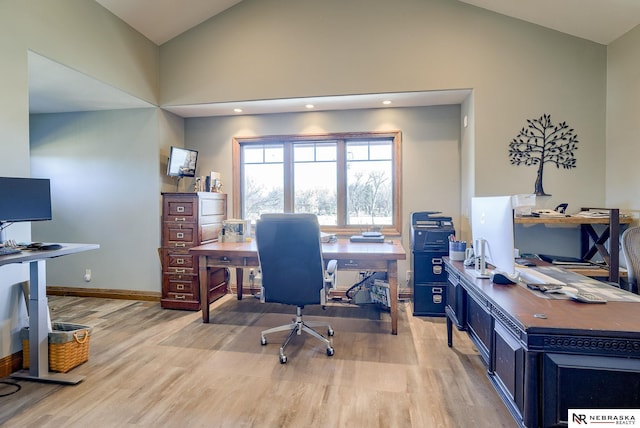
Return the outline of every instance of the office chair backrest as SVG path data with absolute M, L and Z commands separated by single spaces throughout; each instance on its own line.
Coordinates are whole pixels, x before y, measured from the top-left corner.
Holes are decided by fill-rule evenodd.
M 640 277 L 640 227 L 631 227 L 624 231 L 622 235 L 622 251 L 625 262 L 627 268 L 630 291 L 638 292 L 638 280 Z
M 282 303 L 302 306 L 308 304 L 319 304 L 322 289 L 324 285 L 324 272 L 320 240 L 320 230 L 317 218 L 314 214 L 263 214 L 256 224 L 256 238 L 262 276 L 263 297 L 265 301 Z

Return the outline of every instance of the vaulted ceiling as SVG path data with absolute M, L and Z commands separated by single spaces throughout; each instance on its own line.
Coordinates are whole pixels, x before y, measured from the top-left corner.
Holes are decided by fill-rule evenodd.
M 451 0 L 459 1 L 566 33 L 602 44 L 608 44 L 640 23 L 640 1 L 636 0 Z M 95 0 L 100 4 L 158 45 L 163 43 L 235 5 L 243 0 Z
M 466 3 L 602 44 L 607 45 L 640 23 L 640 0 L 452 0 Z M 149 104 L 104 83 L 35 54 L 29 54 L 30 113 L 43 113 L 145 107 Z M 160 45 L 214 16 L 223 12 L 241 2 L 241 0 L 94 0 L 156 44 Z M 375 94 L 352 97 L 325 97 L 314 99 L 278 100 L 254 102 L 251 109 L 253 114 L 298 111 L 303 111 L 306 104 L 317 104 L 320 100 L 326 105 L 325 109 L 369 108 L 380 107 L 380 102 L 394 95 L 397 99 L 396 106 L 430 105 L 458 103 L 466 97 L 468 91 L 443 91 L 401 94 Z M 233 106 L 223 103 L 205 106 L 187 106 L 171 109 L 176 114 L 187 117 L 229 114 Z

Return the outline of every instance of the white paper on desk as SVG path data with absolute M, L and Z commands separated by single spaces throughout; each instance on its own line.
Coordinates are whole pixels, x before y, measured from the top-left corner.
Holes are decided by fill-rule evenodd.
M 334 234 L 327 233 L 323 232 L 320 232 L 321 242 L 324 243 L 329 243 L 336 239 L 336 235 Z
M 577 213 L 573 215 L 577 217 L 592 218 L 608 218 L 610 214 L 609 211 L 597 210 L 591 210 L 589 211 L 582 211 L 578 213 Z

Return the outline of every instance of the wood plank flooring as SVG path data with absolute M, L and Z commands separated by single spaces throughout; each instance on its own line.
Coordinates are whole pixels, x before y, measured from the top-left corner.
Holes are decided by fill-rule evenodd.
M 211 324 L 202 324 L 200 312 L 162 310 L 156 302 L 53 296 L 49 299 L 53 320 L 93 326 L 89 361 L 71 372 L 87 376 L 83 382 L 74 386 L 62 386 L 8 378 L 1 380 L 20 384 L 21 388 L 17 393 L 0 398 L 0 425 L 4 427 L 298 427 L 407 427 L 476 428 L 514 427 L 515 423 L 489 382 L 479 356 L 464 332 L 454 331 L 454 348 L 447 348 L 444 318 L 412 317 L 410 303 L 400 302 L 399 335 L 391 336 L 389 315 L 374 308 L 331 307 L 326 311 L 311 307 L 305 308 L 306 319 L 327 318 L 333 325 L 335 356 L 327 357 L 323 345 L 309 336 L 296 337 L 287 349 L 288 363 L 279 365 L 278 348 L 286 333 L 271 335 L 266 346 L 260 346 L 260 330 L 290 322 L 296 308 L 262 303 L 251 297 L 239 301 L 229 295 L 212 304 Z M 0 396 L 12 390 L 9 385 L 0 384 Z

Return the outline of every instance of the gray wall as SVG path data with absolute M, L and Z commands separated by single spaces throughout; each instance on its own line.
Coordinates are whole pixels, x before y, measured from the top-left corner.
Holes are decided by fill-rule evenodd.
M 0 54 L 1 58 L 0 89 L 0 175 L 27 177 L 31 175 L 29 130 L 28 54 L 30 50 L 107 83 L 155 105 L 159 98 L 158 68 L 159 48 L 95 2 L 83 0 L 2 0 L 0 4 Z M 20 350 L 19 330 L 26 324 L 26 314 L 18 283 L 28 278 L 28 265 L 13 265 L 0 268 L 0 359 Z M 7 231 L 8 238 L 23 241 L 31 240 L 30 225 L 12 225 Z M 156 184 L 155 193 L 160 189 L 157 171 L 142 178 L 142 185 Z M 103 178 L 113 188 L 121 187 L 119 183 L 129 180 L 124 176 L 114 175 Z M 154 199 L 153 206 L 139 208 L 142 213 L 155 211 L 153 221 L 157 222 L 157 203 Z M 158 147 L 148 155 L 157 160 Z M 117 207 L 119 203 L 117 199 L 109 201 L 111 207 Z M 137 268 L 155 270 L 156 264 Z M 102 270 L 109 271 L 118 267 L 104 266 Z M 117 133 L 117 124 L 109 132 Z M 138 141 L 132 140 L 129 144 L 136 145 Z
M 640 57 L 638 53 L 640 46 L 640 25 L 617 40 L 608 47 L 607 114 L 606 155 L 606 205 L 611 206 L 617 206 L 633 212 L 636 218 L 640 212 L 640 168 L 638 162 L 640 158 L 640 146 L 638 142 L 640 134 L 640 121 L 638 120 L 640 109 Z
M 159 176 L 158 125 L 157 109 L 117 110 L 116 111 L 34 115 L 30 116 L 31 164 L 32 176 L 51 178 L 52 208 L 53 220 L 49 222 L 35 222 L 32 226 L 32 240 L 43 242 L 87 242 L 100 244 L 101 249 L 53 260 L 47 263 L 47 285 L 114 289 L 159 291 L 161 269 L 157 249 L 160 243 L 158 221 L 160 214 L 158 199 L 160 183 L 149 178 Z M 91 269 L 93 278 L 89 284 L 83 280 L 86 269 Z
M 508 157 L 508 144 L 529 119 L 549 113 L 555 121 L 567 121 L 579 134 L 578 167 L 574 170 L 546 168 L 544 184 L 551 197 L 539 198 L 540 207 L 553 207 L 565 201 L 575 210 L 582 205 L 601 205 L 605 203 L 605 121 L 606 47 L 451 0 L 349 0 L 302 1 L 298 0 L 245 1 L 163 45 L 160 57 L 161 103 L 165 105 L 241 100 L 404 91 L 473 88 L 473 100 L 470 104 L 473 136 L 464 136 L 473 154 L 473 173 L 463 182 L 474 189 L 463 189 L 466 196 L 531 193 L 534 186 L 536 168 L 511 166 Z
M 231 191 L 232 166 L 232 138 L 261 135 L 306 134 L 323 134 L 335 132 L 379 131 L 402 130 L 402 192 L 403 234 L 402 241 L 405 249 L 410 249 L 410 223 L 409 214 L 414 211 L 439 211 L 454 218 L 455 224 L 459 224 L 460 200 L 460 105 L 413 108 L 359 110 L 335 112 L 312 112 L 293 114 L 274 114 L 268 115 L 186 119 L 185 124 L 185 139 L 187 146 L 199 150 L 198 174 L 205 175 L 212 171 L 220 171 L 225 193 Z M 406 270 L 410 269 L 408 260 L 399 264 L 400 287 L 404 286 Z M 229 195 L 229 207 L 233 206 L 233 196 Z

